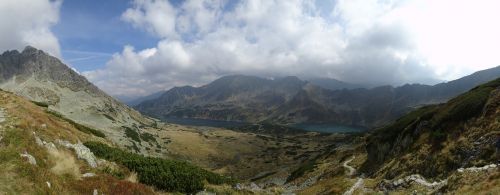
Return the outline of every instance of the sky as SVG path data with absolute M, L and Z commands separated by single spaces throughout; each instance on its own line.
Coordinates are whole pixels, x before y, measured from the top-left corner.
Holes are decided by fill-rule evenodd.
M 322 77 L 333 78 L 348 82 L 376 85 L 415 83 L 431 84 L 456 79 L 480 70 L 500 65 L 500 28 L 498 24 L 500 1 L 494 0 L 272 0 L 195 0 L 191 1 L 157 0 L 0 0 L 0 50 L 23 49 L 27 44 L 39 48 L 60 59 L 109 94 L 119 97 L 139 97 L 176 86 L 189 85 L 199 86 L 224 75 L 237 74 L 254 75 L 269 78 L 293 75 L 303 78 Z

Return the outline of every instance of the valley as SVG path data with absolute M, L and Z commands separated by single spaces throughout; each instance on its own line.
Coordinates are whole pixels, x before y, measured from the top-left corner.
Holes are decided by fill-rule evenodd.
M 172 117 L 168 118 L 162 118 L 162 121 L 175 124 L 190 126 L 197 126 L 214 127 L 230 129 L 237 129 L 241 127 L 256 125 L 251 123 L 238 121 L 231 121 L 215 120 L 207 119 L 185 118 L 175 118 Z M 326 123 L 300 123 L 286 126 L 283 126 L 283 128 L 294 128 L 298 130 L 315 132 L 330 133 L 341 133 L 362 132 L 367 130 L 367 127 L 355 126 L 351 126 L 338 124 Z
M 293 76 L 273 78 L 263 78 L 255 76 L 239 75 L 231 75 L 222 77 L 199 87 L 186 86 L 173 88 L 161 94 L 135 105 L 134 108 L 146 115 L 160 119 L 177 118 L 191 118 L 221 121 L 237 121 L 249 123 L 269 123 L 285 125 L 304 124 L 333 124 L 354 127 L 374 128 L 386 125 L 412 110 L 426 105 L 443 103 L 456 96 L 467 91 L 480 84 L 497 78 L 500 73 L 500 65 L 491 69 L 483 70 L 453 81 L 434 85 L 408 84 L 396 87 L 390 86 L 381 86 L 370 88 L 357 88 L 345 83 L 340 85 L 335 81 L 330 81 L 338 88 L 322 88 L 330 86 L 324 83 L 329 80 L 319 82 L 314 80 L 310 82 Z
M 246 81 L 269 82 L 255 77 L 229 77 L 217 82 L 217 91 L 201 95 L 192 88 L 178 88 L 175 97 L 168 91 L 159 98 L 179 98 L 172 108 L 192 104 L 187 100 L 200 98 L 219 103 L 203 105 L 220 107 L 219 102 L 229 107 L 244 105 L 240 111 L 228 113 L 236 119 L 259 118 L 263 120 L 217 120 L 221 118 L 229 119 L 225 108 L 218 112 L 190 110 L 188 116 L 215 116 L 219 117 L 182 118 L 146 116 L 113 99 L 56 59 L 39 50 L 29 47 L 22 52 L 10 51 L 0 56 L 0 70 L 4 70 L 0 89 L 0 191 L 9 194 L 138 194 L 204 193 L 233 194 L 407 194 L 459 193 L 472 194 L 484 191 L 499 193 L 498 151 L 500 120 L 500 82 L 498 78 L 475 87 L 443 103 L 415 107 L 397 115 L 402 116 L 376 127 L 362 126 L 347 123 L 327 123 L 320 118 L 331 115 L 342 116 L 324 111 L 321 101 L 334 101 L 309 96 L 322 91 L 339 100 L 337 94 L 359 93 L 360 89 L 328 91 L 291 77 L 271 82 L 283 91 L 275 91 L 283 105 L 267 105 L 287 113 L 293 110 L 311 117 L 321 114 L 318 120 L 300 120 L 296 123 L 282 123 L 268 119 L 275 114 L 258 110 L 249 111 L 244 109 L 262 108 L 269 103 L 267 98 L 262 99 L 258 97 L 276 89 L 264 85 L 256 89 Z M 234 87 L 227 93 L 227 82 L 239 85 Z M 376 98 L 359 96 L 357 102 Z M 50 75 L 51 69 L 55 69 L 63 75 Z M 253 90 L 259 91 L 257 97 L 248 93 Z M 146 100 L 146 104 L 157 104 L 151 100 Z M 375 104 L 373 109 L 386 107 Z M 9 61 L 15 61 L 17 66 L 11 66 Z M 299 109 L 290 105 L 305 106 Z M 184 92 L 193 94 L 187 98 Z M 242 104 L 226 104 L 235 101 Z M 306 93 L 305 89 L 315 89 Z
M 500 195 L 500 51 L 499 1 L 360 0 L 105 0 L 0 0 L 0 195 L 399 195 Z
M 289 177 L 289 173 L 299 168 L 302 164 L 320 156 L 327 150 L 348 144 L 354 137 L 342 135 L 324 135 L 312 132 L 278 136 L 238 132 L 225 129 L 210 127 L 191 127 L 172 124 L 159 124 L 159 128 L 146 127 L 140 131 L 154 133 L 156 141 L 145 140 L 142 136 L 137 143 L 138 147 L 145 148 L 143 154 L 184 161 L 192 163 L 209 170 L 244 181 L 252 181 L 257 182 L 264 187 L 284 185 Z M 2 152 L 8 152 L 8 158 L 1 161 L 3 167 L 12 167 L 18 169 L 28 168 L 32 165 L 23 163 L 22 159 L 13 158 L 17 152 L 33 155 L 37 162 L 44 161 L 57 161 L 58 157 L 44 151 L 45 142 L 49 144 L 56 143 L 57 153 L 64 153 L 63 159 L 69 160 L 70 165 L 44 164 L 34 170 L 37 175 L 39 171 L 47 171 L 42 178 L 32 178 L 24 176 L 18 176 L 11 182 L 21 182 L 17 179 L 35 179 L 31 182 L 23 181 L 26 185 L 35 185 L 35 188 L 18 189 L 0 188 L 3 192 L 23 192 L 27 193 L 42 192 L 76 192 L 72 190 L 91 193 L 95 188 L 102 192 L 114 193 L 111 182 L 114 177 L 107 171 L 108 161 L 98 160 L 97 166 L 85 165 L 85 161 L 78 160 L 78 156 L 57 143 L 62 140 L 72 143 L 83 142 L 99 142 L 114 146 L 115 143 L 76 128 L 58 116 L 51 114 L 48 109 L 6 92 L 0 92 L 2 97 L 0 105 L 6 111 L 2 111 L 2 119 L 6 118 L 1 127 L 1 136 Z M 72 173 L 64 178 L 81 184 L 76 186 L 67 186 L 71 183 L 62 183 L 57 174 Z M 138 185 L 143 191 L 135 191 L 142 194 L 152 193 L 156 189 Z M 113 168 L 121 174 L 130 174 L 121 177 L 135 177 L 122 167 Z M 80 176 L 87 172 L 97 175 L 88 178 Z M 13 139 L 21 139 L 22 143 L 12 144 Z M 14 174 L 9 170 L 4 170 L 2 174 Z M 41 145 L 34 144 L 36 140 L 43 140 Z M 11 187 L 12 183 L 3 183 L 4 187 Z M 53 172 L 62 166 L 62 173 Z M 212 186 L 213 190 L 219 190 L 220 186 Z M 124 183 L 120 185 L 137 185 L 133 183 Z M 155 143 L 155 152 L 151 142 Z M 47 182 L 51 183 L 51 187 L 47 187 Z

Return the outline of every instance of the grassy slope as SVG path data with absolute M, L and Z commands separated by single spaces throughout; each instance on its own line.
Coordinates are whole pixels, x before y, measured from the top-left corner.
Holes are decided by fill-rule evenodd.
M 56 150 L 49 150 L 36 144 L 33 131 L 43 140 L 49 142 L 53 142 L 57 139 L 67 140 L 74 143 L 78 140 L 87 141 L 85 140 L 106 141 L 100 138 L 81 132 L 69 123 L 46 113 L 43 108 L 37 106 L 29 101 L 6 92 L 0 91 L 0 107 L 4 108 L 8 116 L 7 120 L 0 125 L 0 136 L 4 137 L 0 140 L 0 193 L 16 194 L 91 194 L 97 188 L 100 193 L 111 194 L 150 194 L 154 191 L 149 187 L 116 178 L 97 169 L 91 168 L 83 160 L 77 160 L 73 151 L 60 147 Z M 25 152 L 34 156 L 37 162 L 36 166 L 30 164 L 18 154 Z M 81 174 L 87 172 L 97 173 L 98 176 L 91 178 L 81 178 Z M 47 186 L 48 181 L 51 187 Z
M 117 161 L 120 165 L 100 166 L 96 168 L 91 168 L 83 160 L 77 160 L 73 151 L 58 146 L 56 155 L 44 147 L 36 144 L 33 132 L 44 141 L 56 143 L 56 140 L 66 140 L 74 143 L 81 141 L 96 146 L 112 145 L 112 143 L 95 133 L 82 130 L 81 126 L 47 110 L 43 104 L 37 104 L 4 91 L 0 91 L 0 107 L 5 108 L 8 115 L 8 120 L 0 125 L 0 186 L 0 193 L 23 194 L 91 194 L 95 188 L 101 193 L 110 194 L 150 194 L 155 193 L 153 188 L 140 184 L 128 181 L 135 174 L 130 171 L 136 171 L 140 181 L 168 191 L 194 192 L 198 190 L 202 190 L 205 180 L 211 183 L 210 188 L 217 191 L 235 192 L 221 183 L 233 181 L 184 162 L 148 157 L 126 152 L 115 148 L 103 148 L 113 154 L 122 154 L 112 157 L 96 150 L 96 155 L 110 160 Z M 37 161 L 37 166 L 31 165 L 18 155 L 25 151 L 34 156 Z M 152 167 L 159 168 L 155 165 L 167 165 L 164 169 L 169 169 L 174 177 L 167 179 L 163 173 L 149 169 Z M 95 172 L 98 177 L 82 178 L 82 173 Z M 154 135 L 143 133 L 140 138 L 147 142 Z M 160 173 L 158 178 L 151 180 L 151 173 L 155 174 Z M 171 185 L 171 188 L 165 188 L 161 185 Z M 70 162 L 65 164 L 60 164 L 59 161 Z M 61 157 L 58 153 L 63 153 L 66 155 Z M 46 182 L 52 184 L 50 189 Z M 182 181 L 189 181 L 183 185 Z
M 317 162 L 319 167 L 326 166 L 326 169 L 316 168 L 296 180 L 302 181 L 319 174 L 321 179 L 313 185 L 302 190 L 298 194 L 341 194 L 351 187 L 360 175 L 350 176 L 346 175 L 341 163 L 353 156 L 357 157 L 349 164 L 357 169 L 358 173 L 371 173 L 364 178 L 364 190 L 357 189 L 354 194 L 377 193 L 383 194 L 380 187 L 386 180 L 392 181 L 411 174 L 421 174 L 431 181 L 448 178 L 448 184 L 440 190 L 445 193 L 464 194 L 498 194 L 500 190 L 500 175 L 497 170 L 487 172 L 471 173 L 458 173 L 456 169 L 462 167 L 481 166 L 498 162 L 500 154 L 495 149 L 495 143 L 500 135 L 500 78 L 478 87 L 451 100 L 446 104 L 426 106 L 404 116 L 392 124 L 377 130 L 366 136 L 365 141 L 355 142 L 349 147 L 338 148 L 320 158 Z M 400 188 L 392 189 L 389 194 L 411 194 L 415 190 L 419 193 L 432 193 L 434 189 L 429 189 L 416 184 Z M 356 143 L 367 142 L 356 146 Z
M 142 185 L 130 182 L 126 179 L 132 175 L 131 170 L 125 166 L 101 167 L 97 169 L 91 169 L 83 160 L 77 160 L 73 151 L 58 147 L 61 151 L 70 155 L 77 165 L 73 165 L 72 171 L 79 174 L 62 176 L 51 171 L 55 164 L 60 158 L 53 156 L 43 147 L 36 145 L 33 132 L 45 141 L 54 142 L 58 139 L 69 141 L 73 143 L 95 141 L 109 145 L 114 145 L 109 141 L 92 133 L 83 131 L 73 124 L 56 114 L 48 113 L 47 108 L 6 92 L 0 92 L 3 97 L 0 101 L 0 107 L 5 107 L 10 117 L 6 124 L 2 124 L 0 135 L 4 137 L 0 144 L 0 148 L 5 154 L 2 159 L 2 178 L 17 178 L 11 181 L 0 182 L 0 192 L 25 193 L 31 194 L 39 192 L 52 194 L 65 193 L 90 193 L 95 189 L 110 195 L 121 187 L 131 185 L 127 188 L 142 190 L 145 193 L 153 193 L 152 188 Z M 163 150 L 164 157 L 189 161 L 202 167 L 239 178 L 249 179 L 260 173 L 279 170 L 292 171 L 304 161 L 315 156 L 320 151 L 325 150 L 333 140 L 344 140 L 340 136 L 322 136 L 311 133 L 279 138 L 271 136 L 237 132 L 219 129 L 204 130 L 174 125 L 161 125 L 161 130 L 153 135 L 143 133 L 139 134 L 141 141 L 138 145 L 146 146 L 160 144 Z M 19 176 L 17 170 L 26 169 L 31 166 L 20 159 L 19 154 L 26 151 L 36 158 L 42 164 L 34 169 L 45 173 L 32 172 Z M 228 185 L 205 184 L 205 188 L 224 193 L 249 193 L 244 191 L 235 191 Z M 80 175 L 87 172 L 97 173 L 99 177 L 81 179 Z M 271 177 L 278 175 L 286 179 L 285 173 L 279 172 Z M 158 141 L 149 143 L 151 136 L 155 136 Z M 7 133 L 6 128 L 10 129 L 17 134 L 11 135 Z M 9 143 L 14 139 L 21 139 L 23 143 L 15 142 Z M 46 180 L 52 184 L 52 188 L 48 190 Z M 26 184 L 17 188 L 16 183 Z M 44 158 L 49 164 L 43 164 Z
M 443 179 L 455 174 L 457 169 L 461 167 L 480 166 L 495 163 L 499 160 L 499 153 L 494 151 L 497 139 L 500 135 L 500 118 L 498 110 L 500 78 L 479 86 L 451 100 L 445 104 L 440 105 L 423 107 L 403 117 L 391 125 L 375 131 L 367 140 L 368 160 L 364 163 L 362 170 L 372 174 L 377 177 L 382 177 L 388 179 L 397 178 L 401 176 L 418 173 L 428 178 Z M 463 187 L 450 182 L 446 190 L 452 191 Z M 458 178 L 455 182 L 462 181 Z
M 500 79 L 498 79 L 475 88 L 451 100 L 446 104 L 423 107 L 404 116 L 392 124 L 383 128 L 376 130 L 368 139 L 367 149 L 369 154 L 369 161 L 365 164 L 365 168 L 372 169 L 381 164 L 394 157 L 404 153 L 413 152 L 421 147 L 412 147 L 418 142 L 423 142 L 431 147 L 433 152 L 441 150 L 449 139 L 464 132 L 459 130 L 464 128 L 466 123 L 471 122 L 481 117 L 482 110 L 488 99 L 492 91 L 500 85 Z

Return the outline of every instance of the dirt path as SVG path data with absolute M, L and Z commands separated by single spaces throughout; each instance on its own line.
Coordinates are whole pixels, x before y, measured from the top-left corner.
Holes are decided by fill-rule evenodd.
M 344 192 L 344 194 L 342 195 L 352 195 L 355 190 L 359 188 L 362 188 L 363 184 L 364 183 L 363 178 L 358 178 L 358 180 L 356 182 L 348 191 Z
M 363 178 L 359 177 L 357 177 L 357 181 L 356 182 L 350 189 L 345 192 L 344 191 L 344 195 L 352 195 L 355 190 L 363 187 L 363 182 L 364 184 Z M 350 176 L 354 175 L 356 171 L 356 169 L 349 165 L 347 165 L 355 159 L 355 156 L 352 157 L 352 158 L 348 160 L 343 163 L 343 167 L 347 169 L 349 171 L 347 175 Z
M 352 158 L 348 160 L 343 163 L 343 167 L 347 169 L 349 171 L 348 176 L 350 176 L 354 175 L 355 171 L 356 171 L 352 166 L 348 165 L 349 163 L 355 159 L 355 156 L 352 157 Z
M 5 128 L 3 128 L 3 126 L 1 124 L 6 121 L 6 116 L 5 109 L 1 107 L 0 108 L 0 132 L 1 134 L 4 130 L 5 132 Z M 0 135 L 0 141 L 2 141 L 3 137 L 3 135 Z

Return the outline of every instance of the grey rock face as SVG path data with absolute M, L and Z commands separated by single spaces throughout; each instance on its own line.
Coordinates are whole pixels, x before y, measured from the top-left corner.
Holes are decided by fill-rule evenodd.
M 79 159 L 82 159 L 86 161 L 92 168 L 96 168 L 97 166 L 97 159 L 94 155 L 90 150 L 89 148 L 88 148 L 84 145 L 82 143 L 72 144 L 67 141 L 58 140 L 58 143 L 63 146 L 67 148 L 73 149 L 77 155 Z
M 17 51 L 8 51 L 3 53 L 0 57 L 0 81 L 5 81 L 14 77 L 21 80 L 34 75 L 37 80 L 44 81 L 50 80 L 55 82 L 62 87 L 70 88 L 74 91 L 87 90 L 97 95 L 102 95 L 102 93 L 99 89 L 88 82 L 86 78 L 80 75 L 61 62 L 60 60 L 30 46 L 28 46 L 20 53 Z
M 28 46 L 22 52 L 14 51 L 7 51 L 0 55 L 0 86 L 3 90 L 10 91 L 34 101 L 43 102 L 48 104 L 51 111 L 55 111 L 63 116 L 83 125 L 99 130 L 110 137 L 111 140 L 119 143 L 120 139 L 123 134 L 121 130 L 122 126 L 132 127 L 134 125 L 146 124 L 151 124 L 152 121 L 144 117 L 134 110 L 117 101 L 99 89 L 91 83 L 84 77 L 63 63 L 58 59 L 32 47 Z

